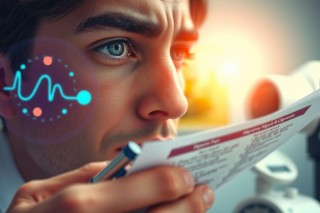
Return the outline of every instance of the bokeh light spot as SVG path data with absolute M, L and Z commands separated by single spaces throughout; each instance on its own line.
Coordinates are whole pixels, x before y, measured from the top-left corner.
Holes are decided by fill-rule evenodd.
M 62 109 L 61 113 L 62 111 L 62 114 L 66 115 L 68 113 L 67 109 Z
M 91 98 L 92 98 L 90 93 L 88 91 L 84 90 L 83 90 L 79 92 L 77 96 L 77 100 L 79 104 L 84 105 L 86 105 L 90 103 L 91 102 Z
M 25 64 L 21 64 L 20 67 L 21 70 L 25 70 L 26 69 L 26 65 Z
M 42 114 L 42 109 L 39 107 L 35 107 L 33 110 L 33 115 L 36 117 L 40 117 Z
M 46 56 L 43 58 L 43 62 L 46 66 L 50 66 L 52 63 L 52 57 L 48 56 Z

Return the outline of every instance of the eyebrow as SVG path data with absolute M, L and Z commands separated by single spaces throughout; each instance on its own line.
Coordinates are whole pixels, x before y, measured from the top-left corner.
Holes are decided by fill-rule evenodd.
M 103 30 L 107 28 L 114 28 L 126 31 L 143 35 L 147 37 L 155 38 L 161 34 L 161 30 L 160 26 L 153 22 L 148 20 L 140 19 L 136 17 L 125 14 L 120 13 L 116 13 L 108 13 L 98 16 L 91 17 L 80 23 L 74 30 L 74 34 L 79 34 L 96 31 Z M 176 40 L 191 41 L 197 41 L 199 36 L 197 30 L 193 29 L 189 30 L 183 30 L 177 34 Z
M 141 34 L 150 37 L 156 37 L 161 34 L 161 30 L 159 26 L 151 21 L 139 19 L 139 18 L 124 14 L 120 13 L 109 13 L 99 16 L 91 17 L 86 20 L 78 25 L 74 30 L 74 34 L 79 34 L 99 30 L 103 30 L 108 27 L 115 28 L 130 32 Z

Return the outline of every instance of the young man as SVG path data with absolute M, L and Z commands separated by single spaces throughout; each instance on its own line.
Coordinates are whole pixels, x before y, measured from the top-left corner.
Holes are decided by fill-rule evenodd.
M 106 165 L 103 163 L 89 163 L 112 159 L 130 140 L 139 144 L 152 140 L 170 140 L 176 136 L 178 120 L 187 110 L 187 101 L 183 93 L 183 84 L 182 67 L 198 37 L 197 29 L 203 20 L 205 12 L 205 2 L 198 0 L 31 0 L 1 0 L 0 7 L 0 70 L 1 76 L 0 112 L 4 122 L 4 128 L 1 140 L 0 207 L 10 213 L 39 212 L 128 212 L 143 208 L 148 212 L 204 212 L 213 205 L 213 193 L 207 185 L 195 186 L 192 176 L 185 169 L 169 166 L 164 166 L 150 169 L 113 181 L 105 181 L 94 184 L 86 183 L 90 178 Z

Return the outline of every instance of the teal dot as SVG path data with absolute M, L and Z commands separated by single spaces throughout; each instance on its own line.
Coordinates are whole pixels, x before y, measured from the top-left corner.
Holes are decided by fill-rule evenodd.
M 22 113 L 25 114 L 29 113 L 28 112 L 28 111 L 25 107 L 23 110 L 22 108 Z
M 70 77 L 74 77 L 74 72 L 70 71 L 69 74 Z
M 26 69 L 26 65 L 25 64 L 21 64 L 20 67 L 21 70 L 25 70 Z
M 67 109 L 62 109 L 62 114 L 66 115 L 68 113 Z
M 86 105 L 90 103 L 92 98 L 90 93 L 88 91 L 84 90 L 83 90 L 79 92 L 77 96 L 77 100 L 80 105 Z

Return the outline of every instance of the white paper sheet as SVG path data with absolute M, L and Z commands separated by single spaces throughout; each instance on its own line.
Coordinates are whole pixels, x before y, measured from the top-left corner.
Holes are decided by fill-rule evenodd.
M 253 120 L 247 122 L 183 136 L 167 142 L 149 142 L 144 144 L 140 155 L 135 161 L 128 174 L 144 169 L 160 165 L 175 165 L 183 167 L 189 170 L 192 174 L 197 184 L 203 183 L 208 184 L 215 190 L 233 178 L 240 172 L 252 167 L 258 162 L 272 152 L 316 118 L 320 116 L 320 90 L 318 90 L 291 105 L 272 114 Z

